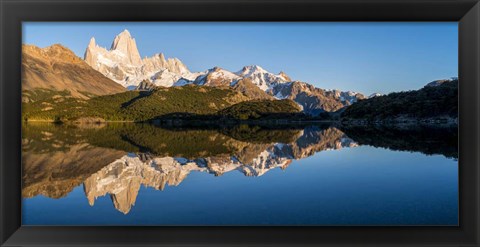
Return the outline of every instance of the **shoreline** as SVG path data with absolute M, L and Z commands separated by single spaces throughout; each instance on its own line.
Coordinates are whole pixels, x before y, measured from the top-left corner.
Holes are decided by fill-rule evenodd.
M 342 125 L 353 126 L 370 126 L 381 125 L 385 126 L 390 125 L 400 126 L 419 125 L 437 126 L 456 125 L 458 126 L 458 118 L 456 118 L 441 116 L 442 117 L 437 117 L 418 119 L 412 118 L 400 117 L 389 119 L 367 120 L 369 119 L 347 119 L 339 120 Z
M 277 120 L 271 120 L 273 119 L 265 120 L 230 120 L 224 121 L 202 120 L 196 120 L 166 119 L 159 120 L 148 120 L 144 121 L 124 120 L 115 120 L 93 121 L 65 121 L 43 120 L 30 120 L 22 121 L 22 123 L 41 123 L 64 124 L 96 124 L 119 123 L 129 123 L 142 124 L 165 125 L 172 125 L 189 123 L 206 124 L 270 124 L 274 124 L 278 125 L 283 124 L 293 124 L 316 123 L 323 123 L 327 124 L 340 123 L 339 121 L 335 120 Z
M 96 121 L 63 121 L 45 120 L 27 120 L 25 121 L 21 121 L 24 123 L 34 122 L 51 123 L 66 124 L 70 123 L 81 124 L 85 123 L 88 124 L 92 124 L 111 123 L 143 123 L 130 120 L 114 120 Z
M 209 127 L 230 126 L 239 125 L 280 126 L 292 126 L 319 125 L 326 124 L 334 126 L 355 127 L 367 127 L 378 126 L 403 127 L 416 126 L 439 127 L 454 127 L 458 126 L 458 119 L 452 119 L 447 120 L 431 119 L 424 119 L 418 120 L 412 119 L 399 121 L 398 119 L 380 120 L 373 121 L 364 119 L 348 120 L 299 120 L 277 119 L 253 120 L 224 120 L 220 121 L 216 120 L 193 120 L 171 119 L 160 119 L 143 121 L 125 120 L 113 120 L 91 121 L 65 121 L 43 120 L 27 120 L 21 122 L 26 124 L 31 123 L 41 123 L 60 124 L 81 126 L 82 125 L 99 125 L 113 123 L 147 124 L 160 126 L 179 127 Z

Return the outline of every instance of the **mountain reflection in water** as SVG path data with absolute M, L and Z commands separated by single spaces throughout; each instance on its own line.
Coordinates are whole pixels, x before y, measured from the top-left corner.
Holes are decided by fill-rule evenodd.
M 90 205 L 94 205 L 97 198 L 109 195 L 116 209 L 125 214 L 129 213 L 135 202 L 141 186 L 162 190 L 167 186 L 178 186 L 193 172 L 201 172 L 219 176 L 231 172 L 239 172 L 247 176 L 258 177 L 275 168 L 286 169 L 293 160 L 302 159 L 323 151 L 357 147 L 363 145 L 428 154 L 441 154 L 449 158 L 458 159 L 457 132 L 455 128 L 445 128 L 437 129 L 424 127 L 394 128 L 313 126 L 295 127 L 266 127 L 242 125 L 215 129 L 191 129 L 173 128 L 169 129 L 147 124 L 104 124 L 79 126 L 38 123 L 28 123 L 23 126 L 23 187 L 22 192 L 24 199 L 42 195 L 52 198 L 63 198 L 76 187 L 83 184 L 84 191 Z

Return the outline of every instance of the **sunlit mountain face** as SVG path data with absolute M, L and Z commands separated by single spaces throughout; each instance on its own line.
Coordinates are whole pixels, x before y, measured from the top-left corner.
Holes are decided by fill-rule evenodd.
M 242 125 L 211 128 L 193 128 L 161 127 L 149 124 L 104 124 L 60 125 L 44 123 L 28 123 L 23 126 L 23 198 L 33 198 L 41 195 L 56 199 L 68 197 L 74 188 L 82 186 L 89 205 L 94 208 L 96 200 L 108 195 L 115 209 L 125 214 L 129 214 L 135 204 L 142 187 L 161 191 L 168 187 L 181 188 L 182 184 L 194 173 L 209 174 L 212 178 L 232 173 L 236 173 L 251 177 L 261 177 L 276 169 L 281 169 L 288 173 L 288 167 L 297 160 L 296 165 L 302 165 L 301 160 L 314 156 L 319 153 L 346 149 L 353 149 L 364 145 L 393 150 L 424 153 L 430 155 L 440 154 L 448 159 L 456 159 L 458 154 L 456 130 L 451 128 L 434 129 L 417 127 L 413 128 L 371 128 L 367 129 L 345 128 L 338 126 L 305 126 L 299 127 L 283 126 L 272 129 L 267 127 Z

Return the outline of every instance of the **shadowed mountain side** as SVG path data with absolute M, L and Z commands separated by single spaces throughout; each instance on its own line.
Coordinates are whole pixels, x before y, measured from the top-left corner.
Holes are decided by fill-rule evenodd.
M 401 151 L 419 152 L 430 155 L 437 154 L 441 154 L 449 158 L 458 158 L 458 128 L 454 127 L 436 128 L 416 125 L 416 126 L 401 127 L 387 126 L 345 126 L 341 127 L 342 131 L 343 131 L 356 142 L 361 145 L 367 145 Z
M 323 112 L 333 112 L 341 109 L 346 106 L 348 106 L 360 99 L 365 98 L 362 94 L 351 92 L 343 92 L 336 90 L 330 91 L 323 89 L 317 88 L 310 84 L 304 82 L 294 81 L 288 83 L 280 84 L 272 89 L 270 93 L 280 99 L 289 99 L 297 102 L 305 113 L 315 116 Z

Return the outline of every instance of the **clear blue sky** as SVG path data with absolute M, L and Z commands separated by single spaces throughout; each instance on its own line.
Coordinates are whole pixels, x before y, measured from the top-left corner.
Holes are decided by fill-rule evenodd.
M 94 37 L 100 46 L 110 48 L 113 38 L 127 28 L 135 39 L 142 57 L 162 52 L 168 57 L 176 57 L 182 60 L 191 71 L 202 71 L 217 66 L 233 71 L 239 71 L 243 66 L 255 64 L 275 73 L 283 70 L 293 79 L 311 83 L 320 88 L 358 91 L 367 94 L 375 92 L 386 93 L 394 91 L 417 89 L 433 80 L 458 76 L 458 26 L 457 22 L 413 23 L 208 23 L 182 23 L 166 22 L 148 23 L 96 22 L 84 23 L 24 22 L 23 27 L 23 42 L 43 47 L 59 43 L 69 48 L 82 58 L 90 38 Z

